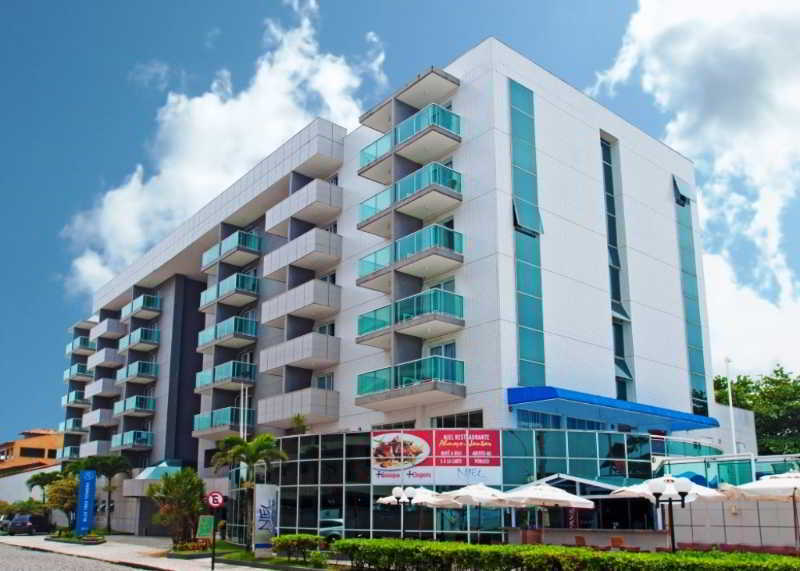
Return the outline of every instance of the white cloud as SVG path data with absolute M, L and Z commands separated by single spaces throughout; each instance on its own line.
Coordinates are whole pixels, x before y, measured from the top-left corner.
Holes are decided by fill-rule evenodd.
M 152 87 L 160 91 L 164 91 L 167 87 L 169 83 L 170 68 L 168 64 L 158 60 L 152 60 L 146 63 L 139 63 L 128 73 L 128 79 L 133 82 L 139 84 L 144 87 Z
M 295 27 L 283 28 L 278 22 L 267 20 L 266 33 L 270 48 L 256 63 L 254 74 L 245 88 L 234 94 L 229 70 L 219 70 L 206 93 L 191 97 L 181 93 L 168 92 L 165 103 L 158 112 L 155 138 L 152 146 L 156 164 L 151 175 L 138 164 L 122 184 L 103 193 L 94 208 L 77 214 L 63 231 L 78 250 L 66 285 L 70 292 L 93 292 L 118 271 L 134 260 L 279 145 L 319 115 L 349 128 L 356 127 L 361 105 L 355 93 L 377 68 L 370 72 L 340 56 L 322 51 L 316 37 L 317 4 L 311 2 L 295 6 L 299 22 Z
M 800 41 L 800 3 L 765 0 L 757 3 L 743 0 L 715 2 L 641 0 L 638 11 L 632 16 L 613 66 L 602 72 L 588 92 L 594 95 L 606 92 L 613 96 L 616 87 L 638 77 L 642 88 L 669 117 L 664 141 L 695 160 L 704 178 L 700 208 L 702 219 L 718 233 L 711 238 L 719 255 L 707 256 L 707 285 L 715 371 L 722 371 L 724 357 L 729 354 L 742 369 L 764 372 L 777 360 L 800 370 L 800 355 L 787 341 L 794 336 L 795 323 L 800 322 L 800 306 L 794 296 L 797 284 L 780 246 L 784 231 L 779 216 L 789 200 L 796 197 L 800 175 L 800 148 L 795 127 L 800 121 Z M 748 260 L 737 259 L 735 244 L 752 243 L 759 254 Z M 743 270 L 742 264 L 749 264 L 747 287 L 737 285 L 734 269 Z M 772 287 L 774 305 L 762 298 Z

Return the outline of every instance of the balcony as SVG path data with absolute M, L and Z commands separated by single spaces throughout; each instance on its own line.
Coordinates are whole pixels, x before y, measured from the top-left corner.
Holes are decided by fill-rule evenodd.
M 201 293 L 200 304 L 199 311 L 207 311 L 213 309 L 214 302 L 222 303 L 229 306 L 241 307 L 253 302 L 258 298 L 259 286 L 259 280 L 254 276 L 241 273 L 236 273 L 211 286 Z
M 117 349 L 111 348 L 104 348 L 99 350 L 88 358 L 86 365 L 88 370 L 93 370 L 97 367 L 114 368 L 118 368 L 125 365 L 125 358 L 119 353 Z
M 286 269 L 289 264 L 299 267 L 316 271 L 325 270 L 338 263 L 341 257 L 342 245 L 342 240 L 341 236 L 319 228 L 314 228 L 264 256 L 263 269 L 263 276 L 267 278 L 285 281 Z
M 268 210 L 265 215 L 265 229 L 267 233 L 288 237 L 288 221 L 290 217 L 318 226 L 323 226 L 338 216 L 342 207 L 342 189 L 335 185 L 324 180 L 315 179 Z
M 245 232 L 240 230 L 233 233 L 204 252 L 202 256 L 201 268 L 204 273 L 216 274 L 215 262 L 221 261 L 239 267 L 245 266 L 261 256 L 262 238 L 257 234 Z
M 71 460 L 78 459 L 80 455 L 80 446 L 66 446 L 57 450 L 56 458 L 60 460 Z
M 339 392 L 312 387 L 260 399 L 257 405 L 257 424 L 284 429 L 292 427 L 292 417 L 298 414 L 303 415 L 307 423 L 314 424 L 333 422 L 339 419 Z
M 146 417 L 154 415 L 156 403 L 156 399 L 148 396 L 136 395 L 123 400 L 117 401 L 114 405 L 112 414 L 116 417 L 121 416 Z
M 315 370 L 331 366 L 339 362 L 340 348 L 340 338 L 315 332 L 311 332 L 267 348 L 261 351 L 260 368 L 261 372 L 277 373 L 285 365 Z
M 160 340 L 160 330 L 151 328 L 138 328 L 129 334 L 121 338 L 119 342 L 119 353 L 126 353 L 130 350 L 145 352 L 155 349 L 159 346 Z
M 106 455 L 110 452 L 111 444 L 111 440 L 95 440 L 80 445 L 80 457 L 83 458 L 93 456 L 101 456 Z
M 76 363 L 64 370 L 63 377 L 64 382 L 73 381 L 80 381 L 84 382 L 92 380 L 94 377 L 94 372 L 87 369 L 86 363 Z
M 238 361 L 229 361 L 213 368 L 200 371 L 196 375 L 196 381 L 195 385 L 196 391 L 212 387 L 215 388 L 240 391 L 242 385 L 251 386 L 255 384 L 256 374 L 256 364 Z
M 429 225 L 416 232 L 398 239 L 393 243 L 359 260 L 357 285 L 363 287 L 388 293 L 391 289 L 391 268 L 421 278 L 430 278 L 452 270 L 463 264 L 463 237 L 461 233 L 440 225 Z
M 114 417 L 112 409 L 104 408 L 96 409 L 85 413 L 82 418 L 82 425 L 85 427 L 97 426 L 104 427 L 115 426 L 119 421 Z
M 198 351 L 202 352 L 210 349 L 215 346 L 239 348 L 249 345 L 255 342 L 258 334 L 258 321 L 235 316 L 200 331 L 198 335 Z
M 89 406 L 89 401 L 85 397 L 83 391 L 73 390 L 63 396 L 61 401 L 62 407 L 71 406 L 69 407 L 88 408 Z
M 159 366 L 157 363 L 148 361 L 136 361 L 117 371 L 116 380 L 117 384 L 126 383 L 132 383 L 147 384 L 153 382 L 157 379 L 159 371 Z
M 95 325 L 90 331 L 89 336 L 90 340 L 95 340 L 99 338 L 117 339 L 123 336 L 127 333 L 127 326 L 118 319 L 108 318 Z
M 405 177 L 396 183 L 364 201 L 360 203 L 358 229 L 387 238 L 391 237 L 391 208 L 394 204 L 396 211 L 421 219 L 429 219 L 440 215 L 456 207 L 462 200 L 461 174 L 439 163 L 430 163 Z
M 77 417 L 73 417 L 59 423 L 59 432 L 65 433 L 76 434 L 82 434 L 88 431 L 88 427 L 87 427 L 82 424 L 82 419 Z
M 120 387 L 116 385 L 114 378 L 103 377 L 85 385 L 84 392 L 87 399 L 97 396 L 104 397 L 114 397 L 120 395 Z
M 341 301 L 341 287 L 324 281 L 315 279 L 304 283 L 286 292 L 273 297 L 263 303 L 261 307 L 261 320 L 265 325 L 282 327 L 285 315 L 291 315 L 316 320 L 323 320 L 339 312 Z
M 112 436 L 110 448 L 113 450 L 146 450 L 152 448 L 153 444 L 153 432 L 133 430 L 123 433 L 119 433 Z
M 240 416 L 240 407 L 227 407 L 195 415 L 192 435 L 196 438 L 201 438 L 211 440 L 220 440 L 229 436 L 239 434 Z M 254 424 L 255 411 L 252 409 L 245 409 L 245 426 L 251 429 Z
M 388 305 L 365 313 L 358 316 L 357 329 L 358 335 L 356 339 L 356 343 L 380 348 L 388 350 L 391 344 L 392 322 L 392 305 Z
M 73 354 L 78 355 L 85 355 L 83 356 L 91 355 L 96 349 L 96 344 L 87 337 L 83 336 L 79 336 L 66 344 L 65 355 L 69 356 Z
M 372 143 L 363 148 L 360 152 L 359 161 L 359 175 L 382 184 L 387 185 L 391 182 L 393 170 L 392 165 L 392 156 L 391 152 L 394 145 L 394 132 L 390 131 Z
M 424 164 L 441 158 L 451 153 L 461 143 L 461 121 L 460 116 L 434 103 L 428 105 L 412 116 L 398 124 L 395 128 L 395 151 L 398 155 L 420 164 Z
M 395 331 L 408 335 L 425 339 L 437 337 L 457 331 L 464 327 L 463 312 L 463 297 L 454 293 L 441 289 L 431 289 L 395 302 Z
M 124 306 L 121 311 L 121 318 L 123 321 L 133 317 L 144 319 L 152 319 L 158 316 L 161 312 L 161 297 L 156 295 L 145 294 L 139 296 Z
M 462 361 L 439 356 L 432 356 L 359 375 L 357 381 L 357 394 L 355 405 L 374 410 L 388 411 L 461 399 L 467 394 L 464 383 L 464 365 Z

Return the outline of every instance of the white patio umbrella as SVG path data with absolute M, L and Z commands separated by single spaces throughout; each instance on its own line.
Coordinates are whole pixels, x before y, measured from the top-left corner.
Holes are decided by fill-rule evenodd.
M 387 497 L 382 497 L 377 500 L 376 499 L 376 503 L 386 505 L 397 505 L 398 501 L 395 497 L 391 496 L 385 496 Z
M 441 493 L 440 496 L 453 500 L 464 506 L 478 506 L 478 537 L 480 540 L 481 514 L 482 507 L 491 507 L 496 508 L 511 507 L 503 492 L 489 487 L 482 483 L 478 483 L 465 486 L 456 490 Z
M 592 509 L 596 506 L 592 501 L 570 493 L 562 489 L 540 482 L 535 482 L 504 492 L 505 500 L 513 507 L 530 507 L 534 506 L 547 507 L 564 507 L 584 509 Z
M 740 499 L 760 501 L 791 502 L 792 506 L 796 548 L 800 542 L 800 532 L 798 526 L 797 501 L 800 496 L 800 472 L 793 471 L 780 474 L 763 476 L 759 480 L 738 486 L 722 485 L 723 492 L 730 499 Z
M 419 505 L 430 508 L 453 509 L 458 509 L 462 507 L 462 504 L 452 499 L 442 496 L 442 494 L 423 487 L 417 487 L 415 496 L 411 501 L 412 505 Z
M 696 484 L 689 479 L 667 475 L 662 477 L 648 480 L 642 483 L 620 488 L 611 492 L 611 496 L 622 498 L 640 498 L 647 499 L 652 503 L 656 503 L 656 493 L 661 490 L 659 497 L 661 502 L 667 502 L 671 500 L 681 502 L 681 492 L 685 492 L 685 504 L 699 499 L 710 501 L 721 501 L 725 499 L 725 495 L 715 490 Z

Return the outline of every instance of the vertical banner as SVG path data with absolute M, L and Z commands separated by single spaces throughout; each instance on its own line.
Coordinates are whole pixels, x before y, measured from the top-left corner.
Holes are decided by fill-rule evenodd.
M 271 538 L 277 534 L 278 507 L 277 498 L 278 486 L 270 484 L 256 484 L 254 496 L 254 515 L 255 519 L 254 526 L 254 545 L 257 555 L 260 550 L 265 550 L 271 548 Z
M 93 470 L 82 470 L 79 475 L 78 492 L 78 498 L 76 510 L 76 534 L 79 536 L 87 535 L 93 527 L 94 522 L 96 479 L 96 472 Z

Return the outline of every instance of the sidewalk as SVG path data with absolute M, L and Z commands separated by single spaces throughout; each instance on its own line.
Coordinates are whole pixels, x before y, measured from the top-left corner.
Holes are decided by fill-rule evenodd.
M 0 536 L 0 543 L 20 547 L 97 560 L 136 568 L 171 571 L 197 571 L 211 569 L 211 558 L 195 560 L 168 559 L 164 556 L 165 550 L 144 545 L 138 545 L 131 543 L 129 538 L 126 542 L 116 541 L 113 537 L 103 544 L 95 546 L 87 546 L 45 541 L 44 536 Z M 251 571 L 252 568 L 225 564 L 220 564 L 218 559 L 218 569 L 228 571 Z

